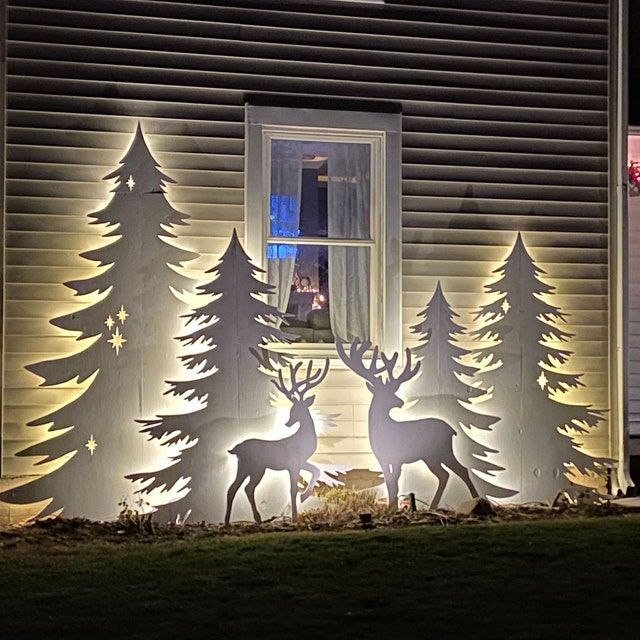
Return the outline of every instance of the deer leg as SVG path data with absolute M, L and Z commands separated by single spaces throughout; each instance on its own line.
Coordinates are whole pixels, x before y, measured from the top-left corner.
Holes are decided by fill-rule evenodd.
M 229 487 L 227 494 L 227 505 L 225 519 L 225 525 L 229 524 L 230 520 L 233 502 L 235 498 L 236 494 L 240 487 L 246 479 L 247 475 L 241 475 L 240 471 L 239 469 L 235 480 L 233 482 Z
M 257 509 L 255 498 L 255 490 L 258 485 L 264 476 L 265 471 L 264 469 L 254 476 L 251 476 L 247 485 L 245 488 L 245 492 L 250 503 L 254 519 L 256 524 L 261 524 L 261 517 Z
M 454 458 L 444 463 L 450 470 L 461 478 L 468 488 L 471 494 L 472 498 L 478 498 L 479 494 L 474 485 L 471 479 L 468 469 L 461 464 L 457 459 Z
M 383 473 L 388 492 L 388 504 L 390 508 L 397 509 L 398 505 L 398 484 L 401 466 L 396 467 L 391 463 L 382 465 L 383 469 Z
M 449 479 L 449 473 L 439 464 L 431 466 L 425 461 L 428 467 L 438 480 L 438 486 L 436 492 L 433 497 L 430 507 L 433 509 L 437 509 Z
M 289 470 L 290 480 L 290 486 L 291 508 L 292 520 L 293 522 L 297 521 L 297 507 L 298 487 L 298 483 L 299 471 Z
M 305 462 L 301 467 L 301 470 L 309 471 L 312 475 L 307 487 L 301 495 L 300 499 L 301 503 L 310 497 L 315 485 L 319 478 L 321 474 L 320 470 L 309 462 Z

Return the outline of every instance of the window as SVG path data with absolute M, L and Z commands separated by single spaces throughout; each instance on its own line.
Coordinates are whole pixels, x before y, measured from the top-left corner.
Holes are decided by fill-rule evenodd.
M 400 114 L 371 113 L 271 107 L 247 105 L 246 246 L 251 256 L 266 272 L 266 278 L 275 287 L 271 302 L 287 315 L 288 329 L 302 350 L 322 351 L 321 345 L 332 345 L 336 336 L 347 342 L 356 338 L 369 339 L 389 350 L 399 348 L 401 321 L 400 294 Z

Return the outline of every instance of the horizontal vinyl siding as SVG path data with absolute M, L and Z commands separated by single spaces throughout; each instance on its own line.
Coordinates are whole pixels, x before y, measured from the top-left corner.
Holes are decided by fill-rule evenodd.
M 628 277 L 627 288 L 628 312 L 627 335 L 628 340 L 627 357 L 627 387 L 628 391 L 627 406 L 630 431 L 632 435 L 640 435 L 640 276 L 640 213 L 640 197 L 634 196 L 628 199 L 628 252 L 627 259 Z M 628 142 L 629 158 L 636 161 L 640 158 L 640 133 L 635 130 L 630 134 Z
M 244 101 L 249 93 L 400 103 L 403 114 L 403 322 L 405 338 L 439 279 L 449 300 L 470 326 L 492 271 L 507 254 L 517 231 L 522 231 L 531 253 L 558 291 L 557 303 L 569 314 L 573 370 L 582 372 L 594 406 L 607 405 L 608 224 L 607 193 L 607 65 L 608 3 L 550 0 L 418 0 L 380 4 L 265 0 L 203 3 L 124 0 L 27 0 L 8 2 L 6 283 L 4 473 L 29 473 L 28 461 L 13 456 L 35 437 L 25 424 L 61 401 L 57 389 L 36 389 L 38 381 L 23 365 L 75 350 L 74 340 L 48 323 L 50 318 L 78 306 L 62 283 L 94 272 L 78 254 L 100 241 L 85 217 L 108 200 L 110 186 L 101 178 L 114 169 L 130 141 L 138 120 L 163 171 L 177 182 L 167 188 L 170 204 L 191 216 L 190 226 L 180 231 L 180 243 L 201 253 L 193 275 L 215 264 L 233 228 L 244 231 Z M 373 464 L 366 440 L 367 393 L 349 372 L 334 371 L 319 394 L 319 409 L 341 414 L 330 438 L 322 439 L 317 458 L 339 460 L 342 451 L 353 467 Z M 605 424 L 593 441 L 600 452 L 607 452 Z

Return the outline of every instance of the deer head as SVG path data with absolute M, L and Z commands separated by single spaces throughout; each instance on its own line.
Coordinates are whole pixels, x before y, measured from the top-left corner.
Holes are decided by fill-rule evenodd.
M 418 373 L 420 366 L 419 362 L 412 366 L 411 351 L 408 347 L 405 351 L 405 366 L 398 376 L 394 376 L 393 372 L 400 354 L 396 352 L 389 358 L 376 346 L 372 348 L 370 365 L 367 367 L 364 362 L 365 355 L 373 345 L 370 341 L 361 341 L 357 338 L 350 346 L 349 354 L 347 355 L 341 342 L 336 339 L 336 348 L 343 362 L 355 373 L 366 381 L 366 386 L 376 400 L 380 402 L 389 410 L 393 408 L 401 408 L 405 402 L 396 394 L 403 383 L 413 378 Z M 377 363 L 379 357 L 382 363 Z
M 308 419 L 310 409 L 315 399 L 315 395 L 307 397 L 304 395 L 320 384 L 325 378 L 329 370 L 329 359 L 325 359 L 324 367 L 313 371 L 313 360 L 309 361 L 305 372 L 299 380 L 298 375 L 303 363 L 298 361 L 295 365 L 288 364 L 289 372 L 289 385 L 286 384 L 281 368 L 278 372 L 278 380 L 271 380 L 274 385 L 292 404 L 289 418 L 285 425 L 291 427 L 298 423 L 302 424 L 303 420 Z

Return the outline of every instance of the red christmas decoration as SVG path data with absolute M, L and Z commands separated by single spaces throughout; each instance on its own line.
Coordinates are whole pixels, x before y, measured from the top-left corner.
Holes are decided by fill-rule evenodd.
M 633 197 L 640 195 L 640 161 L 630 160 L 628 164 L 629 182 L 629 196 Z

